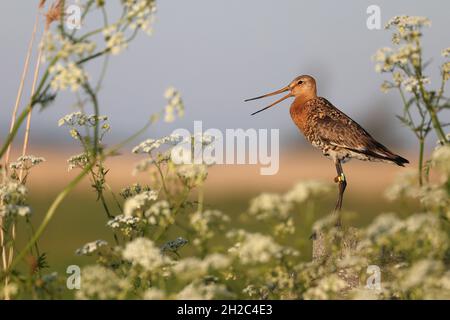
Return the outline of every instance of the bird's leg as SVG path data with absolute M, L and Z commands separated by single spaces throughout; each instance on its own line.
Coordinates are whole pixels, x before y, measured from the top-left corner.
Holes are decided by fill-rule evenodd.
M 340 160 L 336 160 L 335 164 L 338 176 L 333 180 L 337 183 L 338 183 L 338 187 L 339 193 L 337 202 L 335 208 L 335 212 L 338 215 L 336 224 L 337 226 L 341 226 L 341 220 L 340 211 L 342 206 L 343 200 L 344 191 L 345 191 L 347 185 L 346 178 L 344 174 Z

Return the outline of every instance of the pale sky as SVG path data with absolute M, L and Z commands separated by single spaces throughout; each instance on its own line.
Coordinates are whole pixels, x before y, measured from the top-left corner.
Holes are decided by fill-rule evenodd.
M 302 139 L 289 116 L 289 101 L 251 118 L 250 113 L 270 103 L 270 99 L 244 104 L 244 99 L 280 88 L 300 74 L 310 74 L 317 79 L 319 93 L 361 124 L 388 146 L 396 143 L 402 145 L 412 141 L 411 134 L 392 116 L 401 109 L 400 99 L 396 93 L 383 94 L 379 89 L 383 76 L 375 72 L 371 57 L 378 47 L 390 46 L 391 33 L 384 30 L 369 31 L 366 26 L 366 8 L 373 3 L 380 6 L 383 26 L 394 15 L 405 14 L 426 16 L 432 20 L 432 27 L 425 31 L 425 56 L 435 58 L 428 72 L 432 79 L 432 85 L 438 85 L 438 63 L 443 62 L 439 52 L 450 45 L 449 1 L 364 1 L 228 0 L 166 0 L 157 2 L 158 10 L 153 37 L 140 35 L 122 55 L 112 57 L 109 70 L 100 97 L 101 111 L 110 117 L 112 128 L 111 142 L 129 134 L 142 125 L 149 114 L 164 107 L 164 89 L 172 85 L 181 92 L 186 108 L 186 118 L 171 125 L 160 124 L 142 137 L 157 137 L 176 128 L 192 129 L 194 120 L 203 120 L 203 128 L 279 128 L 282 142 L 301 143 Z M 34 1 L 1 0 L 0 4 L 1 20 L 0 36 L 2 45 L 0 111 L 0 141 L 5 136 L 8 126 L 35 14 Z M 71 143 L 65 130 L 57 127 L 57 120 L 70 111 L 70 94 L 64 94 L 44 112 L 35 112 L 32 125 L 33 134 L 31 142 L 37 144 Z M 371 118 L 390 119 L 383 127 L 371 125 Z M 385 128 L 397 126 L 393 134 Z M 447 113 L 445 121 L 450 122 L 450 118 Z

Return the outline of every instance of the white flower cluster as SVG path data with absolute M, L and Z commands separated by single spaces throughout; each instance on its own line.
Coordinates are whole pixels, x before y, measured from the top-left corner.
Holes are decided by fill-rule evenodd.
M 381 91 L 385 93 L 389 90 L 393 88 L 399 88 L 403 86 L 407 92 L 418 92 L 420 89 L 420 85 L 425 85 L 430 83 L 432 81 L 428 77 L 424 77 L 418 78 L 415 76 L 406 76 L 403 72 L 395 71 L 392 74 L 394 83 L 388 81 L 384 81 L 381 86 Z
M 413 264 L 410 268 L 400 272 L 399 280 L 394 284 L 399 290 L 409 292 L 421 292 L 423 300 L 432 300 L 441 299 L 446 300 L 450 299 L 450 272 L 442 262 L 442 261 L 430 259 L 421 259 Z
M 23 184 L 13 181 L 7 180 L 0 184 L 0 216 L 3 217 L 28 216 L 31 214 L 31 209 L 26 203 L 27 192 L 27 188 Z
M 397 66 L 403 66 L 410 62 L 416 66 L 419 64 L 420 58 L 420 49 L 416 45 L 410 44 L 405 44 L 396 50 L 386 47 L 379 49 L 372 58 L 377 63 L 375 67 L 376 72 L 391 72 Z
M 277 236 L 282 236 L 295 233 L 295 225 L 294 221 L 292 217 L 290 217 L 282 221 L 274 226 L 274 234 Z
M 250 297 L 252 297 L 256 296 L 259 292 L 258 288 L 255 285 L 251 284 L 247 286 L 242 290 L 242 292 Z
M 4 284 L 1 288 L 0 286 L 0 299 L 5 300 L 5 297 L 9 297 L 10 299 L 16 296 L 19 291 L 19 287 L 16 283 L 10 282 L 8 284 Z
M 103 34 L 105 38 L 106 42 L 106 46 L 108 50 L 110 50 L 111 54 L 116 55 L 120 53 L 128 47 L 128 43 L 123 32 L 117 30 L 117 26 L 115 25 L 110 25 L 103 30 Z
M 348 288 L 348 284 L 336 274 L 331 274 L 326 277 L 322 278 L 318 281 L 317 285 L 310 288 L 304 293 L 303 298 L 307 300 L 323 300 L 334 299 L 338 293 Z
M 123 258 L 128 261 L 134 266 L 138 266 L 144 270 L 150 272 L 156 271 L 168 265 L 171 261 L 169 258 L 161 254 L 161 250 L 150 240 L 146 238 L 136 238 L 134 241 L 128 242 L 123 250 L 122 255 Z
M 263 193 L 251 200 L 248 212 L 250 215 L 255 216 L 258 220 L 277 219 L 286 220 L 289 216 L 295 204 L 300 204 L 304 202 L 327 194 L 331 191 L 331 187 L 329 184 L 317 181 L 308 181 L 303 181 L 297 184 L 285 194 L 267 193 Z
M 121 299 L 125 298 L 125 294 L 130 288 L 128 281 L 120 278 L 111 270 L 105 267 L 97 265 L 84 267 L 82 270 L 82 284 L 79 291 L 78 289 L 75 294 L 77 299 L 91 299 L 98 300 Z
M 450 55 L 450 47 L 448 48 L 446 48 L 442 50 L 442 53 L 441 53 L 443 57 L 449 57 Z
M 312 198 L 322 196 L 328 194 L 333 190 L 330 184 L 319 181 L 310 180 L 306 180 L 296 184 L 290 191 L 285 194 L 285 200 L 291 202 L 298 203 L 302 203 Z
M 214 142 L 215 137 L 212 135 L 205 133 L 196 133 L 194 134 L 188 135 L 183 137 L 182 143 L 188 143 L 194 145 L 198 145 L 205 146 L 209 145 Z
M 190 257 L 182 259 L 177 262 L 173 265 L 171 269 L 174 274 L 178 277 L 183 280 L 193 280 L 207 275 L 208 273 L 227 269 L 231 265 L 232 261 L 229 256 L 223 254 L 217 253 L 212 254 L 208 255 L 202 259 L 195 257 Z
M 132 216 L 128 216 L 121 214 L 116 216 L 112 219 L 107 222 L 107 226 L 113 229 L 121 232 L 124 236 L 129 237 L 133 237 L 140 234 L 147 222 L 138 217 Z
M 11 162 L 9 165 L 11 169 L 16 170 L 22 169 L 24 170 L 28 170 L 37 165 L 45 161 L 45 159 L 41 157 L 37 157 L 33 155 L 28 155 L 24 156 L 20 156 L 15 162 Z
M 121 214 L 116 216 L 112 219 L 107 222 L 107 226 L 108 226 L 113 229 L 119 229 L 125 234 L 129 234 L 134 230 L 136 229 L 138 225 L 141 220 L 139 217 L 130 216 L 126 216 L 126 215 Z
M 208 173 L 207 169 L 207 165 L 199 164 L 187 164 L 183 165 L 176 166 L 176 172 L 179 177 L 185 185 L 191 188 L 195 187 L 201 184 L 206 180 Z
M 200 238 L 205 239 L 209 239 L 213 237 L 215 233 L 215 230 L 224 230 L 225 224 L 227 224 L 230 220 L 229 216 L 225 214 L 218 210 L 206 210 L 202 211 L 198 211 L 194 213 L 190 216 L 190 223 Z
M 447 190 L 438 185 L 424 185 L 420 190 L 420 195 L 419 193 L 420 201 L 424 207 L 429 208 L 441 208 L 445 209 L 450 208 L 450 200 L 449 195 Z
M 366 236 L 357 247 L 361 250 L 372 251 L 379 250 L 381 246 L 384 250 L 391 251 L 392 256 L 399 255 L 403 255 L 406 251 L 418 256 L 441 257 L 445 255 L 449 247 L 449 235 L 439 227 L 439 217 L 430 212 L 426 214 L 415 214 L 409 217 L 405 220 L 401 220 L 392 214 L 382 215 L 376 218 L 374 222 L 365 230 Z M 422 243 L 420 247 L 415 246 L 418 242 Z M 432 247 L 434 251 L 430 250 Z
M 284 218 L 288 217 L 290 212 L 292 208 L 292 203 L 285 200 L 283 196 L 278 194 L 272 193 L 263 193 L 251 200 L 249 210 L 248 209 L 249 214 L 255 216 L 259 220 L 266 220 L 266 219 L 279 217 Z
M 64 38 L 59 34 L 55 34 L 47 31 L 40 45 L 44 53 L 43 58 L 43 62 L 47 61 L 54 57 L 60 58 L 66 60 L 75 55 L 79 58 L 92 54 L 96 47 L 96 44 L 93 42 L 83 42 L 75 43 L 71 42 L 68 38 Z
M 132 152 L 137 154 L 138 153 L 144 153 L 151 154 L 152 151 L 159 148 L 163 145 L 167 144 L 171 145 L 175 145 L 181 141 L 181 136 L 177 134 L 171 134 L 171 135 L 158 139 L 148 139 L 142 142 L 138 145 L 132 149 Z
M 144 300 L 162 300 L 166 298 L 165 292 L 161 290 L 156 288 L 149 288 L 144 292 L 143 297 Z
M 174 121 L 176 116 L 180 118 L 184 116 L 184 105 L 179 92 L 173 87 L 169 87 L 165 92 L 164 96 L 168 100 L 168 104 L 166 106 L 164 110 L 165 110 L 164 121 L 169 123 Z
M 273 226 L 273 231 L 276 236 L 283 236 L 295 233 L 295 225 L 293 217 L 291 213 L 295 205 L 314 200 L 321 196 L 328 194 L 331 190 L 330 184 L 317 181 L 311 181 L 307 180 L 297 184 L 290 190 L 284 194 L 270 193 L 263 193 L 251 200 L 249 208 L 247 212 L 251 216 L 256 217 L 256 219 L 263 221 L 270 221 L 270 223 L 277 222 Z
M 25 217 L 31 215 L 31 209 L 29 206 L 12 204 L 6 204 L 4 205 L 0 205 L 0 215 L 1 217 L 20 216 Z
M 26 198 L 27 194 L 27 188 L 23 184 L 16 182 L 5 182 L 0 185 L 0 191 L 1 201 L 6 203 L 17 202 L 23 201 Z
M 430 83 L 430 79 L 428 77 L 424 77 L 420 78 L 414 77 L 410 76 L 412 77 L 408 77 L 403 80 L 402 84 L 405 88 L 406 91 L 411 92 L 416 92 L 419 90 L 420 86 L 421 83 L 422 85 Z
M 392 51 L 392 49 L 388 47 L 385 47 L 378 49 L 374 55 L 373 54 L 372 59 L 376 62 L 378 62 L 375 67 L 376 72 L 388 71 L 392 70 L 393 66 L 389 61 L 388 58 L 390 54 Z
M 170 203 L 166 200 L 162 200 L 155 202 L 158 197 L 158 192 L 150 190 L 148 191 L 144 191 L 127 199 L 124 205 L 124 217 L 139 217 L 141 222 L 145 220 L 147 224 L 163 227 L 167 226 L 173 223 L 174 219 L 170 205 Z
M 387 199 L 391 201 L 396 200 L 402 198 L 418 198 L 419 194 L 418 181 L 418 177 L 417 172 L 410 170 L 405 170 L 398 174 L 393 184 L 387 188 L 384 194 Z
M 88 77 L 86 72 L 81 68 L 73 62 L 70 62 L 66 65 L 59 63 L 50 67 L 49 70 L 53 77 L 51 82 L 51 86 L 53 90 L 65 90 L 69 88 L 74 92 L 76 92 L 82 84 L 86 81 Z
M 82 153 L 80 154 L 74 155 L 70 157 L 67 161 L 68 165 L 68 171 L 70 171 L 75 168 L 78 168 L 83 169 L 89 162 L 89 155 L 86 153 Z
M 91 255 L 91 254 L 99 252 L 102 248 L 103 247 L 107 247 L 108 245 L 108 243 L 106 241 L 102 240 L 98 240 L 91 242 L 87 243 L 82 247 L 76 250 L 75 253 L 77 255 Z
M 432 154 L 431 161 L 432 161 L 432 165 L 442 172 L 446 175 L 446 179 L 450 178 L 450 146 L 448 145 L 443 145 L 445 146 L 440 146 L 435 149 Z
M 381 215 L 367 227 L 366 231 L 366 235 L 367 235 L 369 239 L 373 239 L 388 232 L 391 232 L 391 230 L 395 230 L 393 226 L 397 226 L 400 222 L 399 218 L 398 218 L 393 214 L 385 214 Z M 400 228 L 396 227 L 394 227 L 398 230 Z
M 197 280 L 188 285 L 184 288 L 178 293 L 176 298 L 182 300 L 201 300 L 224 299 L 231 299 L 235 297 L 235 295 L 227 289 L 225 285 L 207 281 Z
M 150 225 L 160 226 L 161 227 L 165 227 L 174 223 L 174 217 L 171 210 L 170 203 L 166 200 L 160 200 L 149 207 L 144 213 L 144 215 Z
M 127 199 L 141 193 L 145 191 L 146 192 L 151 190 L 150 187 L 146 186 L 142 186 L 138 183 L 136 183 L 134 184 L 126 187 L 121 190 L 120 195 L 125 199 Z
M 152 27 L 154 20 L 154 15 L 156 11 L 156 7 L 155 0 L 123 0 L 123 5 L 127 8 L 126 19 L 131 22 L 129 27 L 132 29 L 140 29 L 149 35 L 153 34 L 152 33 Z
M 444 80 L 446 81 L 450 79 L 450 62 L 447 62 L 443 64 L 441 69 L 442 75 Z
M 431 22 L 428 18 L 420 16 L 408 16 L 404 15 L 402 16 L 396 16 L 390 19 L 386 25 L 385 28 L 389 29 L 387 28 L 395 27 L 400 30 L 403 30 L 409 28 L 417 28 L 425 26 L 429 27 L 430 25 L 431 27 Z
M 107 116 L 103 116 L 101 115 L 97 116 L 93 114 L 92 115 L 88 115 L 82 112 L 78 111 L 79 112 L 74 112 L 66 115 L 60 119 L 59 118 L 58 125 L 59 126 L 64 126 L 64 125 L 72 127 L 79 126 L 83 126 L 94 127 L 97 123 L 101 123 L 107 121 L 108 117 Z
M 441 70 L 444 81 L 446 81 L 450 79 L 450 61 L 448 62 L 443 63 Z M 450 47 L 443 50 L 442 51 L 442 55 L 445 59 L 446 58 L 450 57 Z
M 150 206 L 158 197 L 158 192 L 151 190 L 145 191 L 127 199 L 124 205 L 124 216 L 134 216 L 143 217 L 145 212 Z
M 234 232 L 231 232 L 226 236 L 231 237 L 235 237 L 239 240 L 235 245 L 228 250 L 231 255 L 239 259 L 240 264 L 267 263 L 271 261 L 275 261 L 283 256 L 284 253 L 294 255 L 298 254 L 293 250 L 285 251 L 283 247 L 274 241 L 272 237 L 258 233 L 250 233 L 243 230 L 239 230 Z
M 162 154 L 161 153 L 157 155 L 157 159 L 149 158 L 144 158 L 134 165 L 134 167 L 132 171 L 132 175 L 135 176 L 139 173 L 144 172 L 145 172 L 150 169 L 152 165 L 158 164 L 170 160 L 170 153 Z

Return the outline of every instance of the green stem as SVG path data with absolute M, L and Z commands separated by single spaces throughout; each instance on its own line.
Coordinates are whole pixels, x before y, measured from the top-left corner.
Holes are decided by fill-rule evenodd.
M 180 201 L 178 205 L 173 212 L 174 222 L 175 224 L 175 220 L 180 210 L 187 199 L 189 195 L 191 189 L 186 187 Z M 155 242 L 160 239 L 169 228 L 172 224 L 169 224 L 163 228 L 155 238 L 154 240 Z
M 13 141 L 19 129 L 23 122 L 27 117 L 32 110 L 37 101 L 36 97 L 39 97 L 42 89 L 46 81 L 49 76 L 49 71 L 50 67 L 54 65 L 57 61 L 59 59 L 55 57 L 50 63 L 45 72 L 39 84 L 35 93 L 31 98 L 30 101 L 26 107 L 21 113 L 17 119 L 11 131 L 8 135 L 0 150 L 0 160 L 8 148 L 8 147 Z
M 80 21 L 82 22 L 88 13 L 90 9 L 90 7 L 94 4 L 94 0 L 89 0 L 87 4 L 86 5 L 85 9 L 82 14 L 81 17 Z M 71 34 L 71 37 L 75 37 L 74 36 L 78 29 L 74 28 Z
M 82 64 L 88 61 L 96 58 L 100 56 L 109 52 L 110 50 L 111 49 L 107 48 L 94 54 L 85 58 L 81 59 L 75 63 L 78 65 Z
M 93 157 L 96 158 L 99 153 L 99 140 L 98 142 L 99 134 L 99 106 L 97 97 L 95 93 L 88 82 L 84 83 L 84 87 L 86 91 L 90 97 L 93 104 L 95 117 L 94 133 L 93 150 Z
M 170 192 L 169 194 L 168 189 L 165 182 L 165 178 L 160 166 L 157 162 L 157 161 L 154 160 L 155 167 L 156 167 L 158 172 L 160 176 L 162 186 L 168 201 L 170 198 Z
M 406 114 L 411 125 L 412 126 L 409 126 L 418 139 L 419 137 L 419 135 L 417 131 L 416 133 L 414 121 L 409 110 L 408 103 L 404 94 L 403 90 L 402 90 L 400 85 L 397 87 L 399 91 L 402 101 L 404 105 L 404 114 Z
M 447 139 L 444 131 L 443 130 L 437 115 L 433 107 L 431 106 L 427 107 L 427 108 L 430 114 L 431 120 L 434 128 L 440 141 L 445 144 L 447 144 L 449 143 L 448 139 Z
M 29 104 L 21 113 L 17 119 L 11 131 L 8 135 L 0 150 L 0 159 L 2 158 L 8 147 L 12 142 L 14 139 L 16 135 L 18 130 L 27 116 L 31 110 L 32 108 L 31 104 Z
M 204 191 L 203 186 L 200 186 L 198 190 L 198 199 L 197 210 L 198 212 L 202 212 L 203 211 L 204 201 Z
M 37 241 L 45 230 L 48 224 L 56 212 L 56 210 L 65 198 L 89 172 L 95 163 L 91 163 L 85 167 L 80 174 L 73 179 L 58 195 L 53 202 L 45 215 L 43 220 L 33 236 L 27 243 L 23 249 L 19 253 L 10 265 L 6 271 L 8 273 L 16 266 L 18 262 L 22 260 L 28 251 Z
M 423 137 L 419 138 L 419 148 L 420 146 L 419 155 L 419 168 L 418 166 L 419 174 L 419 185 L 422 186 L 423 184 L 423 170 L 424 152 L 424 148 L 425 142 Z
M 435 130 L 438 137 L 441 142 L 446 144 L 449 143 L 443 130 L 434 107 L 431 103 L 428 94 L 425 90 L 422 79 L 422 55 L 421 48 L 419 40 L 416 40 L 416 45 L 419 50 L 419 66 L 414 66 L 415 75 L 419 83 L 419 89 L 421 97 L 430 116 L 434 130 Z
M 116 195 L 109 184 L 107 183 L 105 183 L 105 187 L 110 191 L 111 195 L 117 206 L 120 211 L 122 212 L 123 210 L 120 202 L 116 196 Z
M 109 208 L 108 207 L 102 191 L 99 191 L 99 196 L 104 209 L 107 215 L 108 219 L 113 219 L 114 217 L 110 212 Z M 119 245 L 119 240 L 116 233 L 113 230 L 113 236 L 116 244 Z

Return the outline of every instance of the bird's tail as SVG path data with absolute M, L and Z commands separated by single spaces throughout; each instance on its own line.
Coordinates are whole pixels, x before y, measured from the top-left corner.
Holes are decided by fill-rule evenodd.
M 372 152 L 371 156 L 372 156 L 381 160 L 392 162 L 400 166 L 404 167 L 409 161 L 401 156 L 394 153 L 387 148 L 379 142 L 375 142 L 375 148 L 371 150 Z
M 394 163 L 400 166 L 404 167 L 404 165 L 410 162 L 406 159 L 396 154 L 391 151 L 386 147 L 380 143 L 374 140 L 372 140 L 368 147 L 364 148 L 363 150 L 359 149 L 346 148 L 352 151 L 363 154 L 375 160 L 384 161 Z
M 392 158 L 392 161 L 396 164 L 403 167 L 406 166 L 404 165 L 409 163 L 409 161 L 408 160 L 398 155 L 394 155 L 394 158 Z

